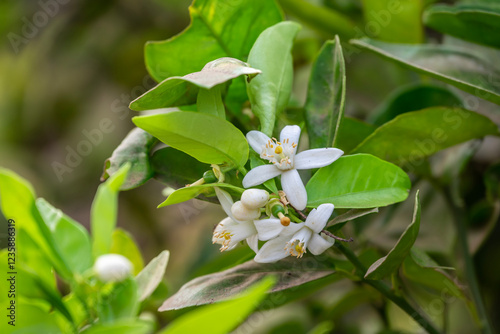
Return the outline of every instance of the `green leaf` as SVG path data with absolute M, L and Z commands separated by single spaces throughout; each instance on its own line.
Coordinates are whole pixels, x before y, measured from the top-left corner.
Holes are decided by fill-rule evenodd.
M 378 208 L 371 208 L 367 209 L 352 209 L 334 218 L 330 221 L 328 223 L 325 227 L 329 227 L 340 223 L 347 222 L 366 215 L 373 213 L 377 213 L 379 212 Z
M 132 262 L 133 266 L 133 271 L 134 275 L 138 273 L 142 270 L 144 266 L 144 262 L 142 256 L 138 247 L 132 235 L 126 231 L 120 228 L 116 228 L 112 234 L 112 240 L 111 244 L 110 253 L 115 254 L 119 254 L 124 256 Z
M 160 81 L 174 75 L 183 75 L 197 71 L 208 62 L 221 57 L 231 57 L 243 60 L 247 58 L 250 49 L 261 32 L 268 27 L 281 21 L 282 14 L 274 1 L 262 0 L 236 0 L 229 2 L 222 0 L 195 0 L 189 9 L 192 23 L 182 33 L 167 40 L 147 43 L 145 49 L 145 60 L 148 71 L 155 80 Z
M 446 273 L 438 267 L 431 267 L 420 264 L 417 259 L 418 255 L 416 254 L 416 250 L 412 248 L 409 256 L 406 257 L 403 263 L 402 270 L 403 274 L 411 281 L 422 285 L 432 289 L 440 295 L 445 294 L 464 299 L 465 297 L 464 293 L 461 288 L 457 285 L 456 281 Z
M 1 333 L 13 333 L 13 329 L 15 329 L 14 333 L 24 334 L 35 333 L 44 333 L 57 334 L 62 333 L 58 325 L 54 314 L 49 312 L 49 310 L 43 302 L 23 300 L 25 299 L 17 300 L 16 311 L 16 316 L 15 327 L 8 325 L 5 315 L 0 327 Z
M 440 5 L 435 5 L 427 8 L 423 16 L 423 20 L 426 25 L 440 32 L 454 36 L 471 42 L 500 48 L 500 37 L 498 33 L 500 26 L 500 8 L 499 4 L 480 3 L 471 5 L 459 4 L 454 6 Z
M 66 262 L 70 270 L 74 273 L 82 274 L 93 265 L 90 237 L 86 229 L 81 225 L 64 214 L 59 210 L 55 208 L 42 198 L 36 199 L 36 205 L 45 223 L 51 232 L 55 247 L 60 255 Z
M 275 263 L 257 263 L 252 260 L 223 271 L 203 276 L 198 277 L 182 286 L 179 291 L 164 302 L 158 311 L 164 311 L 211 303 L 229 298 L 241 292 L 250 285 L 268 275 L 273 275 L 277 277 L 277 282 L 271 291 L 274 292 L 284 290 L 330 275 L 334 273 L 333 267 L 328 261 L 319 261 L 317 257 L 309 256 L 305 257 L 298 261 L 297 258 L 289 257 Z
M 191 184 L 202 177 L 203 173 L 210 169 L 210 165 L 204 164 L 195 159 L 189 155 L 183 152 L 170 147 L 165 147 L 154 152 L 151 158 L 151 164 L 155 174 L 155 178 L 174 188 L 178 188 L 183 187 L 187 184 Z
M 200 89 L 197 96 L 197 108 L 198 112 L 209 114 L 216 116 L 223 119 L 226 119 L 225 113 L 225 109 L 221 94 L 222 94 L 220 85 L 209 89 Z
M 487 199 L 492 202 L 500 199 L 500 161 L 488 167 L 484 174 L 484 183 L 486 187 L 487 195 Z
M 267 277 L 251 287 L 243 294 L 232 300 L 207 306 L 197 309 L 178 318 L 165 329 L 159 332 L 162 334 L 173 334 L 198 333 L 202 328 L 204 333 L 219 334 L 225 334 L 230 332 L 246 319 L 255 308 L 259 305 L 273 285 L 275 281 L 273 277 Z
M 374 110 L 369 119 L 369 122 L 379 126 L 406 112 L 415 111 L 437 106 L 459 107 L 463 106 L 462 102 L 459 97 L 444 87 L 434 85 L 417 83 L 419 84 L 411 84 L 397 89 L 380 105 Z
M 123 281 L 114 283 L 110 290 L 102 292 L 100 303 L 98 306 L 99 320 L 104 323 L 107 322 L 113 322 L 119 319 L 130 319 L 135 317 L 139 309 L 139 302 L 137 286 L 136 280 L 130 277 Z
M 269 28 L 262 32 L 251 49 L 248 61 L 250 65 L 262 71 L 263 72 L 247 84 L 247 92 L 251 103 L 252 111 L 259 119 L 261 123 L 261 131 L 267 135 L 272 136 L 275 121 L 278 114 L 284 110 L 288 103 L 291 93 L 293 77 L 293 61 L 291 52 L 294 39 L 300 28 L 299 24 L 288 21 L 279 23 Z
M 392 0 L 362 0 L 364 16 L 366 24 L 365 29 L 366 34 L 374 38 L 385 41 L 390 42 L 419 43 L 423 42 L 424 33 L 421 21 L 421 15 L 423 8 L 423 0 L 417 0 L 396 1 Z
M 387 43 L 366 38 L 358 40 L 351 40 L 351 44 L 361 48 L 375 53 L 388 60 L 393 61 L 401 65 L 439 80 L 457 87 L 480 98 L 499 104 L 500 104 L 500 74 L 487 62 L 472 53 L 466 49 L 444 45 L 412 45 Z
M 394 272 L 398 269 L 408 255 L 418 235 L 420 224 L 420 219 L 421 211 L 418 191 L 417 190 L 412 222 L 403 233 L 396 244 L 387 255 L 378 260 L 370 266 L 365 275 L 365 279 L 380 280 Z
M 337 35 L 334 40 L 327 41 L 323 46 L 313 66 L 310 78 L 305 106 L 306 123 L 309 139 L 309 144 L 311 148 L 334 147 L 336 143 L 340 126 L 343 118 L 346 87 L 345 66 L 341 44 Z
M 0 206 L 6 219 L 13 219 L 15 226 L 18 231 L 22 229 L 30 236 L 34 243 L 38 245 L 39 249 L 49 260 L 63 278 L 71 280 L 72 274 L 67 264 L 57 251 L 55 244 L 50 231 L 40 215 L 35 203 L 35 195 L 31 185 L 25 180 L 15 173 L 6 169 L 0 168 Z
M 176 76 L 167 78 L 155 87 L 131 102 L 130 108 L 137 111 L 193 104 L 199 91 L 207 90 L 217 88 L 220 90 L 220 85 L 226 82 L 243 75 L 247 75 L 251 77 L 261 73 L 261 71 L 250 67 L 245 63 L 237 59 L 225 57 L 207 63 L 200 71 L 191 73 L 181 77 Z
M 126 319 L 124 320 L 119 320 L 112 323 L 106 324 L 97 324 L 93 325 L 82 332 L 82 334 L 145 334 L 152 333 L 153 329 L 153 325 L 151 322 L 142 320 L 134 319 Z
M 158 208 L 170 205 L 181 203 L 189 200 L 203 194 L 203 195 L 208 196 L 212 195 L 212 197 L 214 193 L 213 186 L 221 187 L 225 190 L 231 193 L 236 193 L 240 195 L 243 193 L 244 189 L 239 187 L 234 186 L 230 184 L 220 183 L 213 183 L 209 184 L 205 184 L 193 186 L 190 186 L 178 189 L 168 196 L 166 200 L 158 206 Z
M 343 117 L 342 125 L 339 129 L 336 143 L 336 147 L 342 150 L 346 153 L 350 152 L 375 130 L 374 126 L 357 119 L 348 117 Z
M 497 125 L 488 118 L 480 114 L 465 109 L 441 107 L 434 107 L 418 111 L 404 113 L 380 127 L 355 148 L 351 153 L 368 153 L 398 164 L 413 163 L 424 157 L 429 156 L 441 150 L 466 141 L 488 135 L 499 135 Z
M 390 163 L 368 154 L 357 154 L 342 157 L 330 165 L 319 169 L 306 185 L 308 196 L 308 207 L 316 207 L 324 203 L 333 203 L 336 208 L 369 208 L 380 207 L 403 201 L 407 198 L 411 184 L 408 176 L 402 169 Z
M 229 163 L 239 167 L 244 165 L 248 158 L 249 151 L 248 144 L 243 134 L 232 124 L 215 116 L 191 112 L 170 112 L 170 113 L 136 117 L 133 118 L 133 122 L 139 127 L 145 130 L 163 142 L 172 147 L 182 151 L 192 156 L 201 162 L 211 164 L 222 164 Z
M 116 225 L 117 220 L 118 200 L 118 194 L 121 187 L 125 181 L 131 165 L 127 163 L 105 182 L 99 186 L 92 204 L 91 211 L 91 228 L 93 241 L 92 248 L 94 258 L 109 253 L 111 247 L 113 231 Z
M 126 179 L 119 190 L 127 190 L 135 188 L 143 184 L 153 176 L 153 172 L 150 165 L 149 156 L 151 150 L 157 141 L 155 138 L 143 130 L 138 128 L 133 128 L 116 149 L 112 153 L 111 157 L 106 160 L 104 170 L 101 181 L 104 181 L 117 172 L 127 162 L 131 163 L 131 167 Z
M 139 301 L 143 301 L 151 295 L 163 279 L 168 262 L 170 253 L 166 250 L 161 252 L 158 256 L 151 260 L 145 268 L 137 275 L 135 279 L 137 283 L 138 289 Z

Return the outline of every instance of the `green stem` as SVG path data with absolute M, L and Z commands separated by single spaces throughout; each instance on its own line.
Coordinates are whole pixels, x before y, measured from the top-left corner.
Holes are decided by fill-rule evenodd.
M 337 34 L 341 37 L 347 39 L 355 37 L 355 24 L 346 16 L 336 11 L 323 7 L 316 6 L 303 0 L 279 0 L 280 4 L 285 11 L 311 27 L 319 31 L 328 35 L 333 35 Z
M 457 232 L 458 242 L 463 255 L 465 268 L 465 273 L 476 308 L 480 322 L 481 331 L 486 334 L 492 334 L 493 332 L 482 298 L 478 282 L 472 257 L 469 251 L 465 218 L 466 214 L 462 206 L 456 204 L 448 188 L 442 188 L 446 202 L 453 216 Z
M 376 280 L 368 280 L 364 279 L 367 269 L 361 262 L 359 259 L 351 250 L 340 243 L 335 243 L 335 245 L 355 267 L 358 275 L 361 279 L 361 281 L 371 286 L 377 290 L 383 295 L 397 305 L 410 316 L 423 328 L 429 333 L 434 334 L 440 334 L 441 332 L 422 314 L 410 304 L 409 304 L 407 300 L 402 297 L 395 294 L 387 284 L 382 281 Z

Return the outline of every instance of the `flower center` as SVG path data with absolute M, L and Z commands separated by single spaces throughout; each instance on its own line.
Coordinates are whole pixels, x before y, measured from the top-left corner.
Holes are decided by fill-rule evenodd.
M 262 151 L 260 157 L 269 161 L 277 167 L 282 170 L 287 170 L 293 168 L 293 160 L 297 144 L 290 142 L 288 138 L 281 142 L 277 141 L 277 139 L 273 138 L 268 141 L 268 143 L 262 146 Z
M 298 258 L 301 258 L 306 251 L 306 248 L 304 242 L 300 242 L 300 241 L 296 239 L 292 241 L 287 243 L 284 249 L 292 256 L 294 256 Z
M 213 237 L 213 241 L 214 245 L 216 243 L 221 245 L 220 252 L 225 251 L 229 246 L 231 239 L 233 235 L 230 231 L 224 230 L 220 230 L 222 231 L 214 231 Z

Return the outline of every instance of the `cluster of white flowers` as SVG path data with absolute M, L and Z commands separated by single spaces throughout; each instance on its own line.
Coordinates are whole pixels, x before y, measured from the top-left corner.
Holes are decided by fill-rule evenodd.
M 308 250 L 315 255 L 320 254 L 333 245 L 335 240 L 320 232 L 324 229 L 334 209 L 334 204 L 322 204 L 316 209 L 311 210 L 304 222 L 294 223 L 280 211 L 277 218 L 271 214 L 271 206 L 279 201 L 271 199 L 267 191 L 259 189 L 248 189 L 243 192 L 241 200 L 234 203 L 229 193 L 215 186 L 217 197 L 228 217 L 223 220 L 216 226 L 213 236 L 213 242 L 221 245 L 220 251 L 231 250 L 241 241 L 246 240 L 251 249 L 256 252 L 255 261 L 263 263 L 274 262 L 291 255 L 300 258 Z M 296 154 L 300 133 L 300 127 L 294 125 L 283 128 L 280 135 L 280 142 L 258 131 L 250 131 L 247 135 L 247 139 L 251 147 L 264 158 L 273 164 L 258 166 L 247 173 L 243 180 L 243 187 L 248 188 L 258 185 L 281 174 L 281 185 L 289 203 L 295 210 L 302 210 L 306 208 L 307 200 L 307 192 L 297 170 L 323 167 L 332 163 L 342 155 L 344 151 L 334 148 L 325 148 L 309 150 Z M 267 242 L 259 249 L 258 240 Z M 263 214 L 267 216 L 260 220 Z M 280 206 L 284 208 L 280 201 Z

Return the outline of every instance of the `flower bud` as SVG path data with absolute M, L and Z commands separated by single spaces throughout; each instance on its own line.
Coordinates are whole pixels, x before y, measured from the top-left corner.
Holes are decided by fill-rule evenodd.
M 260 216 L 260 209 L 251 209 L 244 205 L 241 201 L 238 201 L 233 204 L 231 208 L 231 212 L 236 219 L 242 221 L 248 221 L 258 219 Z
M 133 267 L 132 263 L 125 257 L 121 255 L 117 254 L 107 254 L 98 257 L 95 263 L 93 268 L 99 279 L 104 282 L 117 282 L 122 281 L 131 275 Z
M 249 189 L 244 191 L 241 197 L 241 201 L 247 208 L 252 209 L 257 209 L 262 207 L 266 204 L 269 199 L 269 194 L 267 191 L 259 189 Z

